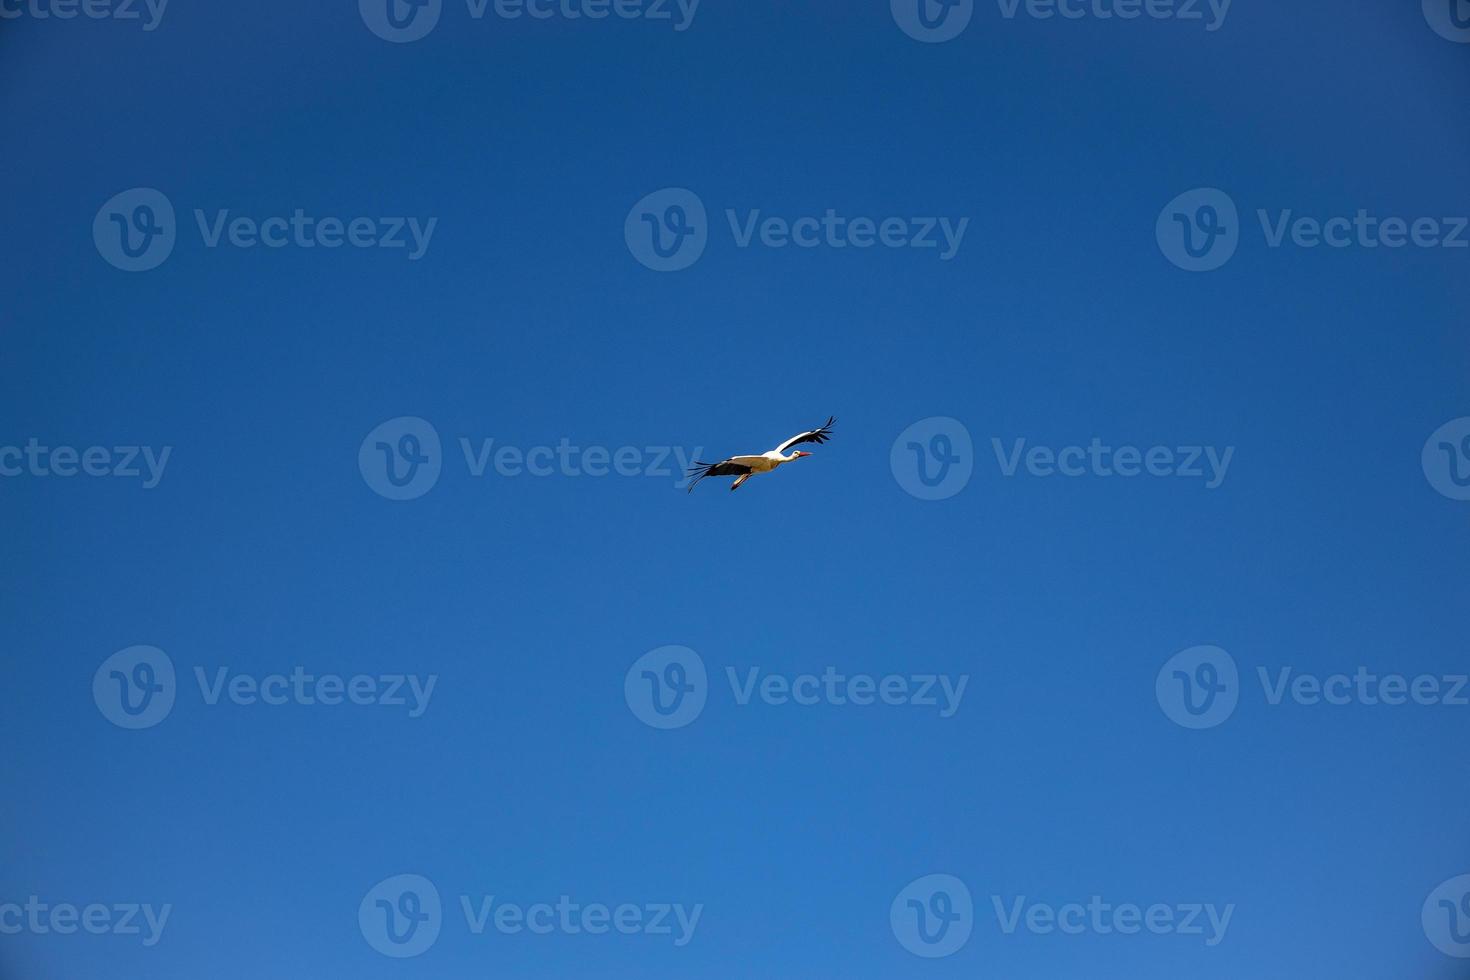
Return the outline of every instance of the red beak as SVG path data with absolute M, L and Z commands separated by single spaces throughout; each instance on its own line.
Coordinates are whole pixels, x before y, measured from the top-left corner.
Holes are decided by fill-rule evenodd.
M 797 451 L 796 456 L 799 457 L 806 457 L 812 455 L 810 452 Z

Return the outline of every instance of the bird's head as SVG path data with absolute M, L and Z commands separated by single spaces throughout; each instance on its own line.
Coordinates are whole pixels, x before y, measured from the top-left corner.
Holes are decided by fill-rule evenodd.
M 813 454 L 809 452 L 799 451 L 795 451 L 792 459 L 797 459 L 810 456 Z

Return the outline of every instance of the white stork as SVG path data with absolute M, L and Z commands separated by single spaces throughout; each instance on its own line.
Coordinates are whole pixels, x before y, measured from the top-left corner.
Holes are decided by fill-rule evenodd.
M 794 436 L 782 443 L 775 449 L 759 455 L 744 455 L 734 456 L 717 463 L 696 462 L 687 474 L 691 481 L 688 488 L 689 493 L 704 477 L 717 476 L 736 476 L 730 490 L 735 490 L 753 475 L 774 471 L 779 465 L 813 454 L 797 450 L 786 456 L 786 451 L 797 445 L 808 443 L 821 444 L 828 441 L 835 418 L 830 417 L 823 426 Z

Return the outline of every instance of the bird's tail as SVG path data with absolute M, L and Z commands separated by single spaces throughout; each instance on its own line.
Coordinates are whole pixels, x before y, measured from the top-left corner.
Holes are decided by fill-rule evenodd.
M 686 492 L 691 492 L 700 480 L 710 475 L 710 471 L 716 464 L 698 461 L 696 460 L 693 466 L 689 467 L 686 473 L 686 479 L 690 480 Z

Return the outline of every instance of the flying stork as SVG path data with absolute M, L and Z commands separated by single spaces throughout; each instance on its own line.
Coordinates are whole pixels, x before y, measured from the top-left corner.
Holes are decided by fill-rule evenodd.
M 786 451 L 797 445 L 808 443 L 822 444 L 829 440 L 835 418 L 830 416 L 826 423 L 819 428 L 801 433 L 790 438 L 773 450 L 757 455 L 744 455 L 734 456 L 717 463 L 696 462 L 686 475 L 692 479 L 688 488 L 689 493 L 699 481 L 709 476 L 736 476 L 730 488 L 734 491 L 753 475 L 774 471 L 779 465 L 813 454 L 797 450 L 786 456 Z

